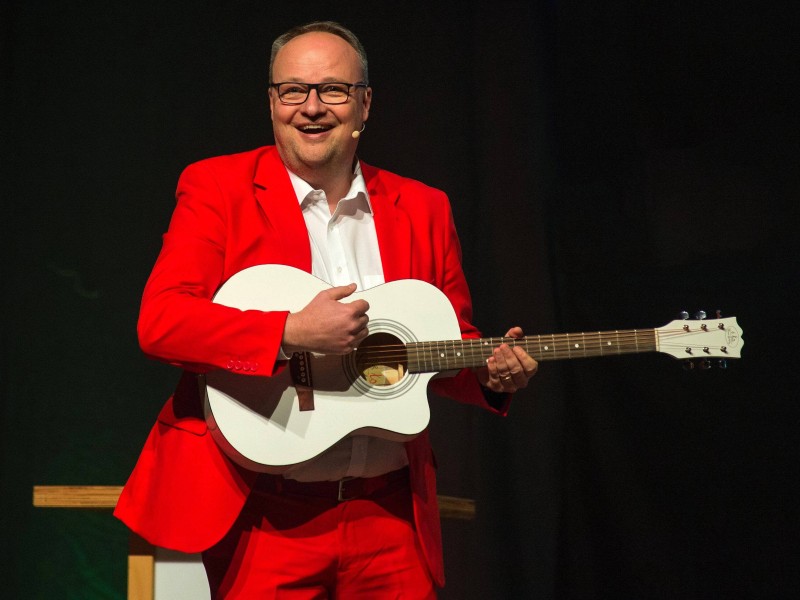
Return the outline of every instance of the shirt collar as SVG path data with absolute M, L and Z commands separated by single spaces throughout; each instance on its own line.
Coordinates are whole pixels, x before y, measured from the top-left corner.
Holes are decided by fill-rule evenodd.
M 363 198 L 364 208 L 366 212 L 373 213 L 372 208 L 361 168 L 360 161 L 356 160 L 350 188 L 348 192 L 341 200 L 350 200 L 359 197 Z M 311 202 L 315 202 L 320 197 L 319 193 L 322 190 L 316 190 L 307 182 L 287 168 L 287 171 L 296 196 L 301 208 Z

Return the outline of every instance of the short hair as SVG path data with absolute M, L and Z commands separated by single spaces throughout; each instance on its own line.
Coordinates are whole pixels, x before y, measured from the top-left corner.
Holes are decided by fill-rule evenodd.
M 368 72 L 368 65 L 367 56 L 363 46 L 355 34 L 344 26 L 334 21 L 317 21 L 295 27 L 275 39 L 272 45 L 269 67 L 269 80 L 272 84 L 273 66 L 277 53 L 291 40 L 304 34 L 314 32 L 321 32 L 333 34 L 345 40 L 356 52 L 359 58 L 363 74 L 363 82 L 369 85 Z

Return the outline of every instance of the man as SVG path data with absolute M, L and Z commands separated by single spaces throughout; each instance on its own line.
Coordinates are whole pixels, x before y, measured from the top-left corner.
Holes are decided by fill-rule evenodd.
M 203 161 L 186 168 L 178 184 L 177 205 L 159 257 L 144 292 L 139 323 L 140 342 L 146 354 L 182 367 L 185 372 L 175 393 L 162 410 L 114 513 L 153 544 L 187 552 L 202 551 L 213 598 L 430 598 L 444 582 L 433 457 L 426 431 L 406 443 L 365 435 L 350 435 L 313 459 L 284 469 L 280 474 L 260 474 L 236 465 L 216 445 L 203 418 L 202 389 L 196 374 L 224 368 L 244 376 L 274 376 L 292 351 L 347 355 L 368 336 L 369 307 L 366 301 L 349 298 L 354 291 L 398 279 L 422 279 L 439 287 L 452 303 L 464 337 L 479 337 L 472 323 L 469 295 L 460 262 L 460 249 L 446 195 L 422 184 L 369 166 L 354 158 L 358 140 L 368 118 L 372 99 L 365 52 L 354 34 L 336 23 L 320 22 L 293 29 L 275 40 L 271 57 L 269 99 L 276 146 Z M 234 274 L 252 265 L 286 264 L 312 273 L 334 286 L 317 295 L 300 311 L 242 311 L 211 302 L 216 290 Z M 430 383 L 437 393 L 504 414 L 513 392 L 527 384 L 538 364 L 520 348 L 501 344 L 482 367 Z M 343 502 L 337 494 L 343 479 L 351 491 Z M 515 326 L 506 335 L 519 338 L 523 332 Z

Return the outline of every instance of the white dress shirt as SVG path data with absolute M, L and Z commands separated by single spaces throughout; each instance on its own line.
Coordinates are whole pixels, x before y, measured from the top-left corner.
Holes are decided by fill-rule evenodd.
M 289 170 L 289 176 L 303 213 L 310 240 L 312 260 L 312 274 L 334 286 L 356 283 L 358 291 L 364 290 L 385 283 L 371 205 L 359 163 L 357 161 L 350 189 L 331 214 L 325 191 L 314 189 L 306 182 Z M 408 464 L 407 457 L 403 443 L 365 435 L 352 434 L 311 460 L 291 467 L 284 473 L 284 477 L 305 481 L 337 480 L 345 477 L 366 477 L 378 475 L 398 469 Z

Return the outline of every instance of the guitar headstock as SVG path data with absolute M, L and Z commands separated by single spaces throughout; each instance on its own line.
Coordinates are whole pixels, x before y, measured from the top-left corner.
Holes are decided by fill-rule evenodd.
M 705 319 L 705 314 L 701 311 L 696 320 L 678 319 L 656 329 L 657 350 L 679 359 L 699 359 L 701 366 L 707 366 L 710 358 L 725 360 L 735 358 L 740 358 L 743 345 L 742 332 L 735 317 L 719 318 L 719 311 L 716 319 Z M 724 361 L 719 364 L 724 367 Z

